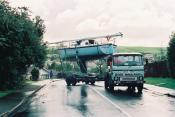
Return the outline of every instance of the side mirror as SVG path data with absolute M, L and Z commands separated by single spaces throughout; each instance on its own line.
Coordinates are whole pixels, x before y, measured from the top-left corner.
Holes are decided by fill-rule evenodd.
M 112 62 L 112 58 L 111 57 L 107 59 L 107 66 L 110 66 Z
M 144 59 L 146 66 L 148 63 L 148 58 L 146 58 Z

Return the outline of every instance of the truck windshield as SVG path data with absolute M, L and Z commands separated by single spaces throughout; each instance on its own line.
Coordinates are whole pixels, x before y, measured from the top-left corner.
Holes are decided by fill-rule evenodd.
M 117 55 L 119 56 L 114 56 L 113 59 L 113 65 L 116 66 L 139 66 L 143 65 L 143 63 L 142 56 L 138 55 Z

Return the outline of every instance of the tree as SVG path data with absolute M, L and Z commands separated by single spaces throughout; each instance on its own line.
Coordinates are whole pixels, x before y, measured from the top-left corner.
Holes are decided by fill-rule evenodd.
M 61 63 L 52 62 L 52 64 L 48 66 L 48 69 L 52 69 L 58 71 L 62 71 L 62 68 L 64 71 L 73 71 L 74 69 L 72 64 L 67 63 L 63 63 L 63 69 L 61 65 Z M 77 69 L 77 68 L 78 67 L 74 68 Z
M 162 47 L 160 47 L 159 52 L 155 54 L 154 53 L 154 57 L 155 61 L 166 61 L 167 60 L 167 56 L 166 49 Z
M 167 48 L 168 62 L 170 72 L 171 76 L 175 78 L 175 33 L 172 33 L 172 35 L 170 37 L 169 47 Z
M 23 77 L 26 72 L 28 67 L 31 65 L 33 65 L 40 68 L 44 66 L 44 63 L 46 59 L 46 46 L 43 42 L 42 40 L 44 32 L 45 32 L 45 28 L 43 20 L 38 16 L 32 19 L 31 20 L 30 13 L 30 12 L 27 7 L 15 8 L 10 7 L 8 2 L 6 1 L 0 1 L 0 80 L 1 86 L 0 84 L 0 89 L 10 89 L 15 88 L 20 85 L 23 81 L 24 77 Z

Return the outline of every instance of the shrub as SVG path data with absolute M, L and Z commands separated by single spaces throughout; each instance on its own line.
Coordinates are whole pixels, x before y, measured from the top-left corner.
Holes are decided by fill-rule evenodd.
M 31 72 L 32 76 L 32 80 L 35 81 L 37 81 L 39 78 L 39 70 L 37 68 L 33 68 Z

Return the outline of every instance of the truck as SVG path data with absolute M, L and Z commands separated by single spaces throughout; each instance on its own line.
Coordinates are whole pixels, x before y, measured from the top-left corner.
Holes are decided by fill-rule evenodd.
M 143 55 L 140 53 L 114 53 L 107 58 L 107 62 L 108 68 L 107 72 L 104 78 L 104 83 L 105 89 L 112 91 L 113 91 L 115 86 L 124 86 L 128 87 L 128 90 L 135 90 L 136 86 L 137 87 L 138 93 L 142 93 L 144 82 L 144 64 Z

